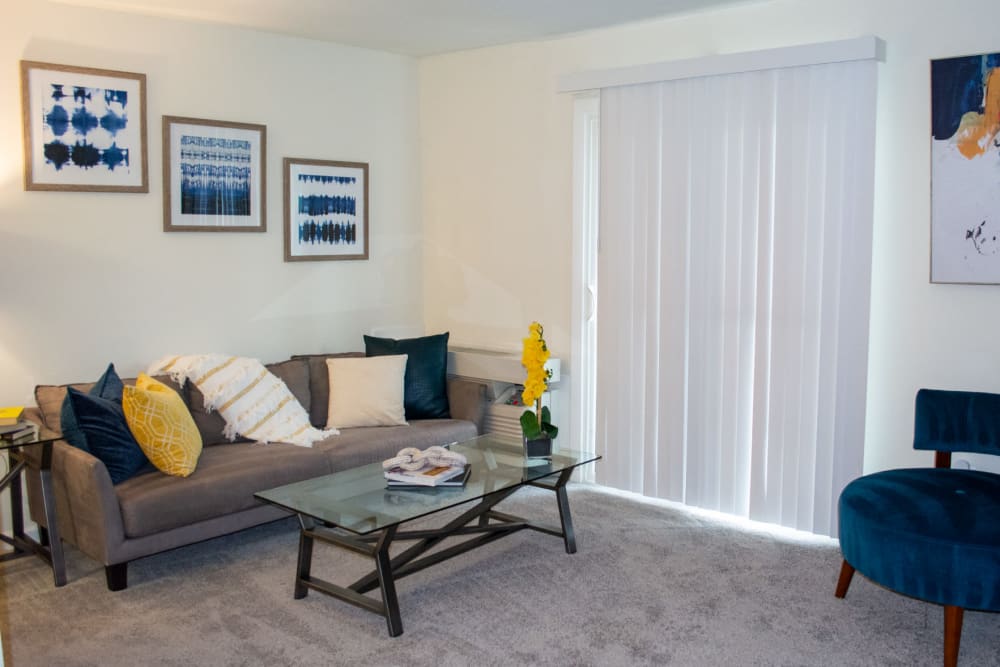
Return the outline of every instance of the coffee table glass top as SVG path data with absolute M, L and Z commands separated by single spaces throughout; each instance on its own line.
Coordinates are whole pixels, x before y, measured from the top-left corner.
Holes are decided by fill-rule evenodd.
M 380 462 L 275 488 L 254 494 L 259 499 L 359 534 L 365 534 L 477 499 L 498 491 L 544 478 L 595 460 L 601 457 L 576 451 L 553 449 L 552 459 L 526 459 L 521 441 L 508 436 L 484 435 L 468 441 L 450 445 L 451 450 L 465 455 L 471 467 L 470 477 L 464 487 L 387 488 Z

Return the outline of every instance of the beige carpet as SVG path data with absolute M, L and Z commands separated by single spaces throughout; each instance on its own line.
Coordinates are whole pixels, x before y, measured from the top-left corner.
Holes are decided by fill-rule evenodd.
M 647 503 L 585 486 L 572 486 L 570 492 L 580 552 L 567 556 L 559 539 L 525 531 L 399 581 L 398 589 L 405 633 L 390 639 L 381 618 L 314 592 L 298 602 L 291 595 L 297 543 L 296 523 L 288 520 L 132 563 L 129 590 L 112 594 L 105 589 L 103 569 L 71 549 L 69 555 L 70 584 L 56 590 L 42 562 L 28 558 L 0 566 L 0 624 L 7 667 L 78 665 L 472 665 L 939 665 L 941 660 L 942 608 L 898 596 L 857 576 L 845 601 L 832 597 L 841 558 L 831 541 L 800 542 L 674 507 Z M 1000 665 L 1000 614 L 967 612 L 960 665 Z M 314 574 L 343 583 L 366 571 L 365 558 L 317 545 Z M 554 520 L 558 513 L 550 493 L 525 489 L 500 506 L 507 511 Z

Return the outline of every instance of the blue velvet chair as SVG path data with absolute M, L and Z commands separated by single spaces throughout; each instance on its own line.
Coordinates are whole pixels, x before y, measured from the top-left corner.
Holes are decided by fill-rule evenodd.
M 951 468 L 951 452 L 970 452 L 1000 455 L 1000 394 L 920 389 L 916 398 L 914 449 L 937 451 L 934 468 L 888 470 L 860 477 L 846 486 L 839 499 L 839 538 L 844 559 L 835 595 L 844 598 L 855 571 L 898 593 L 944 606 L 944 666 L 957 665 L 964 609 L 1000 611 L 1000 475 L 982 471 Z

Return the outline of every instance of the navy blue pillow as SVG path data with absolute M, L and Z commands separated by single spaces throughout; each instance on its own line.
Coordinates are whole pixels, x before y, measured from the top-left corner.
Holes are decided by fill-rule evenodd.
M 449 332 L 441 334 L 408 339 L 395 339 L 364 336 L 366 356 L 379 356 L 404 354 L 408 355 L 405 372 L 404 385 L 404 406 L 406 419 L 423 419 L 450 418 L 450 413 L 447 392 L 447 349 Z
M 124 386 L 116 371 L 112 362 L 89 391 L 89 395 L 114 401 L 121 404 Z M 89 451 L 84 436 L 80 433 L 75 413 L 68 398 L 62 402 L 60 417 L 61 426 L 64 439 L 76 447 L 85 451 Z
M 115 401 L 121 403 L 124 389 L 124 385 L 117 373 L 113 363 L 110 363 L 104 373 L 95 383 L 94 387 L 88 392 L 90 395 Z
M 61 410 L 61 418 L 64 439 L 72 445 L 93 455 L 105 464 L 113 484 L 117 484 L 135 475 L 148 464 L 148 460 L 135 440 L 127 424 L 121 404 L 123 385 L 112 364 L 87 395 L 69 386 Z

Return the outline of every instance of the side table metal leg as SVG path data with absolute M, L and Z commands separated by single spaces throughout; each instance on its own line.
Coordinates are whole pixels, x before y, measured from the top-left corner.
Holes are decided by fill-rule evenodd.
M 389 547 L 396 532 L 396 526 L 386 529 L 376 545 L 376 550 L 374 555 L 388 630 L 390 636 L 395 637 L 403 634 L 403 629 L 389 553 Z
M 43 545 L 47 538 L 53 573 L 54 585 L 59 588 L 67 583 L 66 575 L 65 562 L 62 542 L 59 533 L 55 510 L 55 500 L 52 483 L 50 468 L 44 468 L 39 471 L 47 529 L 39 528 Z M 43 531 L 47 532 L 46 536 Z
M 304 582 L 310 580 L 311 568 L 311 563 L 314 540 L 308 533 L 314 526 L 313 519 L 299 515 L 299 520 L 301 528 L 296 576 L 293 595 L 294 599 L 301 599 L 307 597 L 308 589 Z

